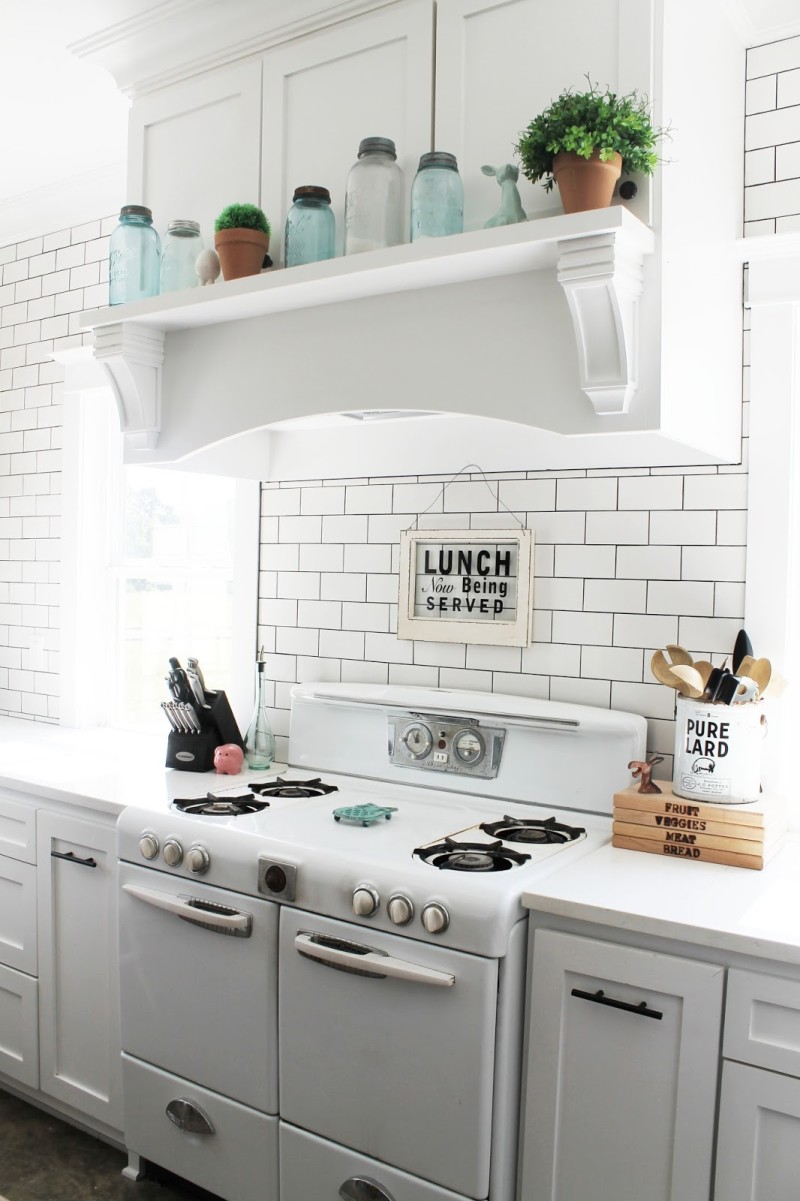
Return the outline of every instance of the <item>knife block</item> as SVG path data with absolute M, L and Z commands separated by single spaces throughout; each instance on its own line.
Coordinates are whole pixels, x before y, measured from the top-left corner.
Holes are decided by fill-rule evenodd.
M 166 766 L 177 770 L 203 772 L 214 769 L 214 752 L 218 746 L 232 743 L 244 749 L 244 742 L 224 691 L 206 692 L 207 708 L 195 707 L 202 731 L 197 734 L 170 732 L 168 736 Z

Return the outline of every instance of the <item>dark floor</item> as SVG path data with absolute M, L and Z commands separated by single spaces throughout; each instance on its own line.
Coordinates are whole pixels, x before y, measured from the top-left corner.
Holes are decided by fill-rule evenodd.
M 104 1201 L 219 1201 L 214 1196 L 159 1169 L 151 1168 L 146 1178 L 138 1182 L 129 1181 L 120 1174 L 127 1161 L 124 1153 L 0 1090 L 0 1201 Z

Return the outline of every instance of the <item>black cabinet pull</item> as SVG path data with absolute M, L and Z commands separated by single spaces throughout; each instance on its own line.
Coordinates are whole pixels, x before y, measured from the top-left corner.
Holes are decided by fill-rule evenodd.
M 51 851 L 51 857 L 63 859 L 84 866 L 95 869 L 98 865 L 96 860 L 92 857 L 86 858 L 81 858 L 71 851 L 66 853 L 55 851 Z
M 599 1004 L 615 1008 L 657 1020 L 662 1020 L 663 1013 L 647 1007 L 647 1003 L 643 1001 L 638 1004 L 619 1000 L 606 996 L 601 989 L 593 993 L 575 988 L 571 990 L 571 995 L 583 999 Z

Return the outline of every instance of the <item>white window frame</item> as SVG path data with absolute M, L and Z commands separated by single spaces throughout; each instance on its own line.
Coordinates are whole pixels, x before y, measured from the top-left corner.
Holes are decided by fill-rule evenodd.
M 88 728 L 115 724 L 104 695 L 103 680 L 117 671 L 118 633 L 116 625 L 117 585 L 110 552 L 122 534 L 122 494 L 123 438 L 113 418 L 109 423 L 107 414 L 117 409 L 108 379 L 87 348 L 59 356 L 65 366 L 63 431 L 64 435 L 62 503 L 61 690 L 61 725 Z M 233 677 L 228 696 L 241 730 L 245 729 L 252 711 L 254 692 L 258 596 L 260 486 L 256 480 L 236 480 L 233 606 Z M 109 458 L 119 463 L 119 485 L 115 490 Z

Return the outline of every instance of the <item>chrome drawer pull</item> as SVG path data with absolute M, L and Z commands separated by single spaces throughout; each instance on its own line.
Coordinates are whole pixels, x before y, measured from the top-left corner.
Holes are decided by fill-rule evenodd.
M 319 933 L 300 931 L 295 936 L 294 945 L 300 955 L 330 968 L 374 979 L 390 978 L 439 987 L 452 987 L 456 981 L 453 974 L 395 958 L 377 949 Z
M 366 1177 L 354 1176 L 344 1181 L 339 1189 L 339 1197 L 344 1201 L 395 1201 L 391 1194 L 374 1180 Z
M 76 855 L 73 851 L 65 852 L 51 851 L 51 857 L 62 859 L 84 866 L 95 869 L 98 865 L 96 860 L 92 857 L 82 858 Z
M 184 1131 L 202 1135 L 210 1135 L 215 1133 L 213 1124 L 204 1112 L 192 1102 L 184 1098 L 171 1100 L 166 1107 L 166 1114 L 170 1121 Z
M 599 1004 L 615 1008 L 657 1020 L 662 1020 L 663 1013 L 647 1007 L 647 1003 L 643 1001 L 637 1004 L 619 1000 L 606 996 L 601 989 L 593 993 L 578 989 L 572 989 L 570 995 Z

